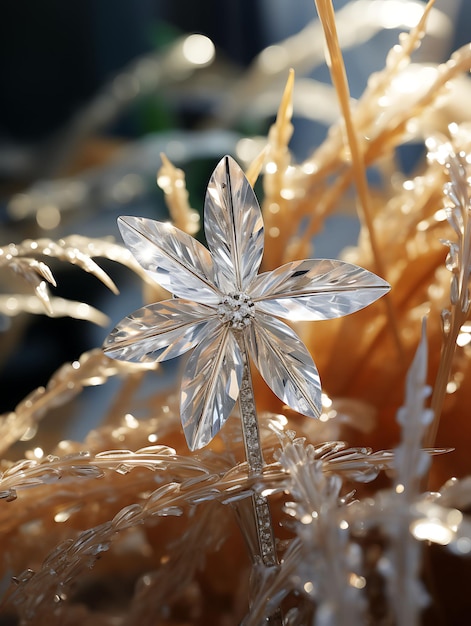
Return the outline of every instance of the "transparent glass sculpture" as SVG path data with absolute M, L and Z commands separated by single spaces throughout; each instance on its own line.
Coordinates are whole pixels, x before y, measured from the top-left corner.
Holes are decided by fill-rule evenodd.
M 193 349 L 184 373 L 181 388 L 181 418 L 189 449 L 194 450 L 207 445 L 225 423 L 238 399 L 243 375 L 245 348 L 267 384 L 283 402 L 297 412 L 316 418 L 321 414 L 321 386 L 318 371 L 308 351 L 293 329 L 278 318 L 291 321 L 331 319 L 357 311 L 373 302 L 390 289 L 384 280 L 364 269 L 339 260 L 309 259 L 291 262 L 267 273 L 258 274 L 264 250 L 264 231 L 262 214 L 254 192 L 238 164 L 227 155 L 218 164 L 208 184 L 204 210 L 204 227 L 208 248 L 170 224 L 137 217 L 120 217 L 119 226 L 125 243 L 140 264 L 155 281 L 173 294 L 173 299 L 144 306 L 122 320 L 104 342 L 104 353 L 113 358 L 137 362 L 169 360 Z

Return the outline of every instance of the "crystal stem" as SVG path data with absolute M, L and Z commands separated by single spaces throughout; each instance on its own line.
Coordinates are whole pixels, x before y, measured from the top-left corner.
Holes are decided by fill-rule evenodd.
M 239 342 L 241 347 L 244 363 L 244 367 L 239 400 L 240 410 L 249 476 L 262 475 L 264 463 L 255 404 L 253 387 L 247 351 L 244 339 L 242 337 Z M 253 494 L 252 501 L 259 546 L 259 555 L 263 564 L 268 567 L 277 566 L 277 560 L 271 515 L 267 498 L 260 494 Z
M 239 398 L 239 402 L 243 434 L 249 476 L 262 475 L 264 462 L 259 430 L 248 352 L 244 338 L 240 336 L 239 340 L 244 366 Z M 256 530 L 258 554 L 253 554 L 252 558 L 255 564 L 261 561 L 265 567 L 273 567 L 278 565 L 272 520 L 267 497 L 254 492 L 251 497 L 252 503 L 252 509 Z M 282 610 L 278 609 L 267 620 L 268 626 L 283 626 Z

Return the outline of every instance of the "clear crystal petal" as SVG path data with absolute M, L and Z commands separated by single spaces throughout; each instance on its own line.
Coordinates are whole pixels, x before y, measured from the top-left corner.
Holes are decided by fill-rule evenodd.
M 202 304 L 177 299 L 146 305 L 123 319 L 107 337 L 103 345 L 103 349 L 106 355 L 112 358 L 137 362 L 149 362 L 162 361 L 174 358 L 184 353 L 203 339 L 209 332 L 214 332 L 213 323 L 221 324 L 218 318 L 214 319 L 215 310 Z
M 243 364 L 240 350 L 234 335 L 226 326 L 208 333 L 206 337 L 194 350 L 185 369 L 182 383 L 181 398 L 181 417 L 184 431 L 189 448 L 193 450 L 201 448 L 208 444 L 219 431 L 229 416 L 238 398 L 242 378 Z
M 227 293 L 237 290 L 241 291 L 245 290 L 257 274 L 263 253 L 263 245 L 264 235 L 262 214 L 254 192 L 238 164 L 230 156 L 225 156 L 216 167 L 209 182 L 205 200 L 204 217 L 205 233 L 209 248 L 216 265 L 217 281 L 219 288 Z
M 339 317 L 360 310 L 388 292 L 390 288 L 388 283 L 371 272 L 352 264 L 337 260 L 323 259 L 307 259 L 286 264 L 272 271 L 259 275 L 249 292 L 258 309 L 270 314 L 292 320 L 324 320 Z
M 292 329 L 278 319 L 259 314 L 249 330 L 249 346 L 252 358 L 264 379 L 273 392 L 286 404 L 296 411 L 311 417 L 318 418 L 321 412 L 321 386 L 318 371 L 308 351 L 300 339 Z
M 192 237 L 170 224 L 132 216 L 118 218 L 118 225 L 125 243 L 139 263 L 155 281 L 177 296 L 198 302 L 213 304 L 219 301 L 220 295 L 214 285 L 214 265 L 209 252 L 205 247 Z

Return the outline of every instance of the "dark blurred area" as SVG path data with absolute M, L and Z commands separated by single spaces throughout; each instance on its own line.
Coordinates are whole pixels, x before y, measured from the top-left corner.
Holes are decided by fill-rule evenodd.
M 66 220 L 48 232 L 42 232 L 32 216 L 14 225 L 7 211 L 8 198 L 42 177 L 54 178 L 102 164 L 124 145 L 149 133 L 160 131 L 193 129 L 209 112 L 195 109 L 184 100 L 162 103 L 158 86 L 154 93 L 118 110 L 104 126 L 100 121 L 73 144 L 73 149 L 62 152 L 71 125 L 106 84 L 135 59 L 164 52 L 183 32 L 207 34 L 230 64 L 245 66 L 263 46 L 256 7 L 251 1 L 202 3 L 141 0 L 135 2 L 123 1 L 72 0 L 66 3 L 56 0 L 21 0 L 3 6 L 0 24 L 0 74 L 2 85 L 0 103 L 0 193 L 1 245 L 27 237 L 48 236 L 55 238 L 64 231 L 72 232 Z M 13 319 L 14 327 L 4 331 L 17 333 L 18 342 L 2 364 L 0 411 L 12 409 L 35 386 L 46 383 L 51 373 L 65 361 L 75 359 L 85 350 L 100 344 L 101 330 L 90 329 L 91 324 L 66 318 L 54 319 L 36 315 L 23 324 Z M 85 273 L 64 264 L 54 264 L 54 272 L 58 285 L 53 294 L 104 307 L 103 285 Z M 194 194 L 200 196 L 204 190 L 208 169 L 196 159 L 188 178 Z M 162 199 L 156 187 L 154 175 L 153 190 L 138 201 L 138 211 L 150 213 L 162 211 Z M 84 208 L 84 219 L 79 215 L 72 218 L 76 231 L 94 235 L 90 223 L 102 221 Z M 110 210 L 97 234 L 116 233 L 115 222 L 117 210 Z M 104 266 L 122 288 L 127 273 L 108 261 Z M 156 173 L 160 161 L 156 160 L 149 167 Z M 133 297 L 140 298 L 136 288 Z
M 241 137 L 265 134 L 277 109 L 269 106 L 263 114 L 253 113 L 251 99 L 230 111 L 243 89 L 253 61 L 262 50 L 299 31 L 316 16 L 312 0 L 208 0 L 196 2 L 189 0 L 19 0 L 3 4 L 0 22 L 0 245 L 41 237 L 57 239 L 73 232 L 94 237 L 117 235 L 116 215 L 133 213 L 158 218 L 166 213 L 161 192 L 155 184 L 155 174 L 160 166 L 159 152 L 164 151 L 185 171 L 192 206 L 199 209 L 208 178 L 220 155 L 235 151 Z M 63 362 L 76 359 L 85 350 L 100 345 L 108 330 L 77 320 L 22 315 L 3 320 L 0 357 L 0 412 L 12 410 L 27 392 L 46 381 Z M 89 303 L 103 311 L 111 318 L 110 326 L 140 304 L 139 281 L 128 271 L 111 262 L 98 260 L 123 292 L 119 298 L 106 294 L 106 288 L 90 275 L 64 263 L 51 263 L 58 285 L 53 294 Z M 371 38 L 375 51 L 347 53 L 346 57 L 353 96 L 361 94 L 369 74 L 383 66 L 386 52 L 397 39 L 398 30 L 392 30 Z M 470 2 L 441 2 L 456 27 L 437 52 L 440 61 L 469 37 L 467 25 L 471 23 Z M 302 119 L 295 120 L 294 154 L 301 159 L 326 135 L 325 122 Z M 280 79 L 268 85 L 280 98 L 286 73 L 280 72 Z M 319 67 L 309 75 L 328 82 L 326 67 Z M 333 3 L 337 10 L 347 4 L 345 0 Z M 189 41 L 191 32 L 206 37 Z M 0 281 L 0 292 L 9 293 L 6 285 Z
M 236 3 L 211 1 L 195 3 L 190 0 L 166 1 L 161 0 L 115 1 L 74 0 L 64 3 L 59 0 L 48 0 L 38 3 L 33 0 L 20 0 L 3 6 L 0 24 L 0 74 L 2 82 L 2 97 L 0 103 L 0 136 L 2 141 L 31 143 L 46 140 L 71 118 L 74 113 L 89 100 L 104 83 L 134 58 L 167 44 L 179 33 L 200 33 L 208 35 L 218 48 L 237 64 L 247 65 L 266 43 L 262 39 L 257 3 L 244 0 Z M 136 129 L 120 121 L 119 132 L 135 133 Z

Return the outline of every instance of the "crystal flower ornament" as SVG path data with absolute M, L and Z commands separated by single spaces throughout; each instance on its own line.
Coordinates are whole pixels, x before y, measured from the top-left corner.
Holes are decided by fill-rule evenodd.
M 227 420 L 239 396 L 247 352 L 270 388 L 284 403 L 299 413 L 315 418 L 321 414 L 321 386 L 318 371 L 307 349 L 294 331 L 278 317 L 293 321 L 331 319 L 354 312 L 370 304 L 389 290 L 388 283 L 365 269 L 338 260 L 310 259 L 290 262 L 270 272 L 258 274 L 264 248 L 263 218 L 257 199 L 241 168 L 227 155 L 219 162 L 208 184 L 204 209 L 204 227 L 208 248 L 170 224 L 137 217 L 120 217 L 118 223 L 124 242 L 140 264 L 155 281 L 173 294 L 174 298 L 142 307 L 121 321 L 105 340 L 103 350 L 112 358 L 136 362 L 163 361 L 177 357 L 193 349 L 184 371 L 181 389 L 181 418 L 189 449 L 196 450 L 208 444 Z

